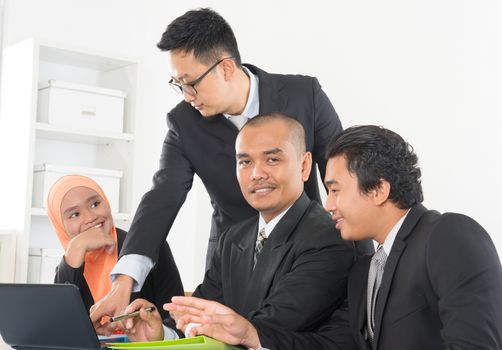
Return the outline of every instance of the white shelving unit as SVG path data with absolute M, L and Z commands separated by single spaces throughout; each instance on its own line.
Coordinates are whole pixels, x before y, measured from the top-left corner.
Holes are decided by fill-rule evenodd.
M 120 197 L 119 208 L 113 208 L 115 222 L 126 229 L 132 214 L 132 189 L 134 169 L 134 142 L 139 64 L 137 59 L 72 47 L 35 39 L 29 39 L 4 49 L 2 73 L 2 92 L 0 102 L 0 192 L 2 199 L 0 203 L 0 229 L 16 233 L 15 282 L 25 282 L 27 278 L 29 248 L 60 248 L 44 209 L 32 206 L 33 178 L 34 165 L 46 163 L 70 166 L 119 170 L 123 172 L 120 187 Z M 116 133 L 55 126 L 37 121 L 38 84 L 50 79 L 122 91 L 126 93 L 122 133 Z

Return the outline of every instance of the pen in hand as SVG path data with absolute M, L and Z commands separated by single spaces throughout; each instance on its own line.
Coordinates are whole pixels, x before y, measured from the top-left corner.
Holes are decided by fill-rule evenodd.
M 110 317 L 109 323 L 114 322 L 121 321 L 121 320 L 134 317 L 139 316 L 140 312 L 140 310 L 137 310 L 137 311 L 121 315 L 112 317 Z M 144 310 L 148 312 L 151 312 L 155 310 L 155 307 L 152 306 L 152 307 L 145 308 Z

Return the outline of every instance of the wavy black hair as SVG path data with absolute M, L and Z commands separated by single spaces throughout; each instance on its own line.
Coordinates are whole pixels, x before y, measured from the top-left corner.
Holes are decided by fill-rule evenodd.
M 414 205 L 423 201 L 423 195 L 421 183 L 421 171 L 417 164 L 418 159 L 411 146 L 397 133 L 379 126 L 369 125 L 351 127 L 336 136 L 328 146 L 326 153 L 326 159 L 342 156 L 346 158 L 348 171 L 357 176 L 359 187 L 363 194 L 379 187 L 382 179 L 390 184 L 389 199 L 401 209 L 407 209 Z

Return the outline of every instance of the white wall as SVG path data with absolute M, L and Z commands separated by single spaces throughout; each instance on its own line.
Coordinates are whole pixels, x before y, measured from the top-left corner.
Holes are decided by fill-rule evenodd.
M 423 183 L 427 206 L 442 211 L 462 212 L 476 218 L 489 232 L 502 254 L 501 219 L 501 197 L 499 153 L 502 148 L 501 125 L 502 83 L 502 4 L 496 0 L 471 1 L 451 0 L 321 1 L 225 1 L 99 0 L 7 0 L 5 46 L 34 35 L 62 43 L 140 57 L 143 63 L 137 143 L 135 197 L 136 205 L 151 183 L 151 176 L 157 167 L 162 142 L 166 129 L 164 115 L 179 99 L 168 87 L 169 72 L 164 55 L 154 46 L 168 23 L 189 9 L 202 6 L 211 6 L 225 17 L 233 27 L 239 43 L 243 61 L 253 63 L 271 72 L 315 75 L 319 78 L 345 126 L 370 123 L 379 124 L 397 131 L 416 148 L 423 171 Z M 187 290 L 192 289 L 201 281 L 210 216 L 209 202 L 201 182 L 197 181 L 168 239 L 171 244 Z M 186 251 L 191 244 L 195 249 Z

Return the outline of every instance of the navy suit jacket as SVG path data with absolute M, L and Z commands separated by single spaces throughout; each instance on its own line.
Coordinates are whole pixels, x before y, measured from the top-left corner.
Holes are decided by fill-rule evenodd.
M 328 319 L 334 310 L 343 306 L 346 298 L 347 275 L 354 259 L 355 252 L 354 243 L 343 240 L 330 217 L 316 201 L 311 201 L 304 193 L 277 224 L 267 240 L 259 256 L 256 266 L 253 272 L 253 259 L 258 229 L 258 217 L 251 218 L 233 226 L 223 234 L 203 282 L 194 292 L 194 296 L 217 301 L 231 308 L 249 320 L 257 328 L 262 346 L 269 349 L 295 349 L 287 338 L 275 332 L 274 327 L 281 327 L 293 332 L 314 331 Z M 350 332 L 345 332 L 349 342 L 351 341 Z
M 256 211 L 246 202 L 240 190 L 235 173 L 235 142 L 238 130 L 230 121 L 221 114 L 211 117 L 204 117 L 188 103 L 182 101 L 167 116 L 168 131 L 163 144 L 159 170 L 153 175 L 153 188 L 144 195 L 134 217 L 121 254 L 138 254 L 150 257 L 153 261 L 157 260 L 160 243 L 165 240 L 175 218 L 191 188 L 194 174 L 200 177 L 209 195 L 214 210 L 212 218 L 206 265 L 209 266 L 209 261 L 216 246 L 219 235 L 233 224 L 257 215 Z M 270 74 L 251 65 L 245 65 L 259 78 L 259 113 L 282 112 L 288 114 L 297 119 L 304 127 L 306 134 L 306 149 L 313 153 L 314 162 L 319 166 L 321 178 L 324 178 L 326 162 L 324 151 L 331 138 L 342 131 L 342 126 L 334 109 L 316 78 L 306 76 Z M 316 171 L 315 166 L 305 186 L 305 191 L 310 198 L 320 201 Z
M 440 214 L 434 211 L 429 211 L 422 205 L 415 205 L 410 211 L 397 235 L 387 259 L 375 310 L 375 328 L 374 349 L 387 350 L 502 349 L 502 270 L 496 250 L 488 234 L 479 224 L 467 216 L 451 213 Z M 349 277 L 348 294 L 351 326 L 354 338 L 360 349 L 369 349 L 362 331 L 366 318 L 366 290 L 369 266 L 371 256 L 359 260 L 354 266 Z

